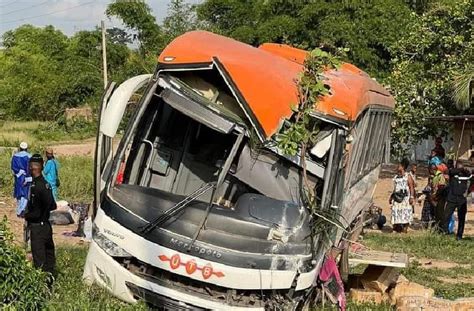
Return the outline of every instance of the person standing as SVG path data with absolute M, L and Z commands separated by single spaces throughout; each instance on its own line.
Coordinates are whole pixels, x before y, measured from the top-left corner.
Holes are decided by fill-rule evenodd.
M 437 156 L 442 160 L 444 160 L 445 156 L 445 150 L 443 146 L 442 145 L 443 141 L 441 137 L 437 137 L 435 140 L 435 146 L 432 150 L 432 155 L 434 152 L 435 156 Z
M 431 194 L 429 198 L 434 209 L 434 219 L 437 230 L 442 231 L 444 227 L 444 221 L 446 198 L 446 191 L 447 181 L 443 173 L 436 164 L 431 164 L 431 170 L 433 174 L 431 185 Z
M 449 171 L 449 181 L 448 192 L 446 200 L 446 204 L 443 231 L 447 233 L 449 230 L 449 222 L 453 215 L 455 209 L 457 209 L 458 221 L 458 228 L 456 238 L 458 240 L 462 240 L 467 212 L 467 205 L 466 194 L 468 187 L 468 183 L 472 176 L 460 163 L 454 168 Z
M 13 195 L 17 202 L 17 211 L 16 209 L 17 216 L 23 217 L 27 205 L 28 191 L 28 178 L 29 174 L 28 163 L 31 156 L 28 152 L 28 144 L 25 142 L 21 142 L 19 147 L 19 151 L 12 156 L 11 163 L 11 169 L 14 176 L 14 188 Z
M 29 168 L 32 179 L 30 190 L 30 195 L 25 215 L 25 219 L 27 222 L 27 227 L 30 233 L 31 248 L 34 266 L 41 269 L 46 272 L 51 273 L 54 277 L 56 260 L 55 255 L 55 248 L 52 236 L 52 228 L 49 221 L 50 211 L 56 209 L 56 204 L 53 197 L 51 187 L 46 181 L 42 174 L 43 168 L 43 158 L 38 154 L 34 154 L 30 159 Z
M 55 159 L 53 149 L 51 148 L 47 148 L 45 154 L 46 152 L 46 157 L 47 159 L 44 167 L 43 174 L 46 180 L 49 184 L 51 187 L 54 199 L 56 202 L 58 199 L 58 190 L 59 184 L 58 180 L 59 165 L 58 161 Z
M 396 232 L 407 232 L 409 224 L 413 221 L 413 211 L 412 206 L 414 202 L 414 182 L 412 176 L 407 172 L 408 164 L 409 166 L 408 160 L 404 159 L 399 164 L 397 170 L 397 174 L 393 179 L 394 185 L 394 189 L 389 201 L 392 211 L 392 223 L 393 227 Z
M 428 172 L 429 176 L 427 185 L 422 191 L 424 198 L 421 216 L 421 221 L 424 228 L 429 228 L 433 225 L 434 219 L 435 205 L 433 205 L 432 193 L 434 172 L 431 167 L 428 167 Z

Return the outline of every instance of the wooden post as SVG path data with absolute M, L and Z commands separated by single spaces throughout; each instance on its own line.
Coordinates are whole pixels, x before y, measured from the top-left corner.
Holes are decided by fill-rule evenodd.
M 106 33 L 105 24 L 103 20 L 101 21 L 102 39 L 102 49 L 103 67 L 103 71 L 104 89 L 108 88 L 107 87 L 108 82 L 107 71 L 107 64 L 106 45 Z

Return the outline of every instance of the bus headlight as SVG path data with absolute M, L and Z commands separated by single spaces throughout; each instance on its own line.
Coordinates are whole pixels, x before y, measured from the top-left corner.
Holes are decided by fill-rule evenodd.
M 129 253 L 112 241 L 106 236 L 100 232 L 99 231 L 96 225 L 94 223 L 92 233 L 93 240 L 97 243 L 100 248 L 106 252 L 109 256 L 116 257 L 129 257 L 133 256 Z

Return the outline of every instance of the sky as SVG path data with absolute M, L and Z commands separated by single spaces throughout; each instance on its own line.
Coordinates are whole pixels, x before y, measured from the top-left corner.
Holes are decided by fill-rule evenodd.
M 90 30 L 99 25 L 102 19 L 104 20 L 107 28 L 115 26 L 122 26 L 118 20 L 111 20 L 106 17 L 105 12 L 106 6 L 113 0 L 8 0 L 0 0 L 0 36 L 5 32 L 9 30 L 14 29 L 23 24 L 30 24 L 38 26 L 52 25 L 61 30 L 67 35 L 71 35 L 77 31 L 82 30 Z M 161 22 L 167 14 L 167 6 L 171 0 L 146 0 L 152 9 L 158 21 Z M 188 2 L 197 2 L 200 0 L 189 0 Z

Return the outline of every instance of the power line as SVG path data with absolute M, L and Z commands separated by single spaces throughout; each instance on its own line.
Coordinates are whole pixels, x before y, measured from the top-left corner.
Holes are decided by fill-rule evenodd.
M 0 5 L 0 8 L 8 6 L 12 4 L 16 3 L 16 1 L 13 1 L 2 5 Z
M 28 20 L 29 19 L 39 18 L 40 17 L 47 16 L 62 12 L 79 7 L 83 6 L 88 5 L 94 2 L 95 1 L 90 1 L 88 2 L 74 6 L 67 8 L 39 15 L 13 20 L 8 21 L 0 22 L 0 24 L 6 24 L 11 23 Z
M 48 0 L 46 1 L 45 1 L 41 3 L 24 8 L 13 10 L 5 13 L 1 13 L 1 15 L 6 15 L 17 12 L 26 10 L 37 7 L 41 6 L 49 2 L 49 0 Z

